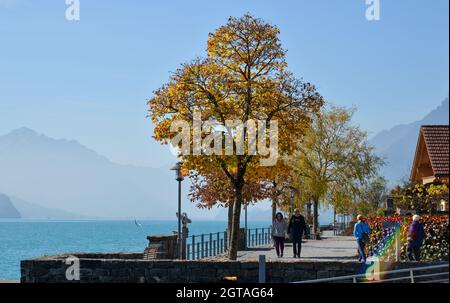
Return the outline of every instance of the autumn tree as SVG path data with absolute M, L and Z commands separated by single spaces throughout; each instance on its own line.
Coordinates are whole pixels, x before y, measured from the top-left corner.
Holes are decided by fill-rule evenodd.
M 209 128 L 201 139 L 209 138 L 217 132 L 217 128 L 206 126 L 215 123 L 225 126 L 229 120 L 250 121 L 265 121 L 267 128 L 258 129 L 258 139 L 270 134 L 270 138 L 279 141 L 274 152 L 279 155 L 291 154 L 295 148 L 295 143 L 302 135 L 310 122 L 311 113 L 318 111 L 324 101 L 313 85 L 297 79 L 286 68 L 285 50 L 281 46 L 278 28 L 260 19 L 249 15 L 238 18 L 229 18 L 228 23 L 209 35 L 207 46 L 207 58 L 199 59 L 183 65 L 174 73 L 169 82 L 154 92 L 154 96 L 148 102 L 150 115 L 155 126 L 154 138 L 166 144 L 178 134 L 172 127 L 176 121 L 193 121 L 197 112 L 201 113 L 201 129 Z M 224 189 L 231 190 L 233 203 L 229 257 L 234 261 L 237 257 L 238 234 L 240 227 L 241 208 L 244 202 L 244 190 L 247 180 L 258 179 L 261 172 L 266 173 L 267 167 L 260 164 L 267 156 L 258 144 L 258 154 L 248 152 L 252 144 L 252 138 L 247 124 L 238 131 L 228 127 L 220 130 L 225 137 L 233 142 L 232 153 L 224 147 L 214 146 L 215 153 L 205 153 L 210 144 L 202 145 L 200 154 L 196 144 L 194 129 L 190 128 L 189 145 L 180 156 L 183 161 L 183 166 L 201 176 L 219 178 L 229 183 Z M 243 146 L 236 142 L 244 142 L 244 153 L 236 152 Z M 271 125 L 276 125 L 278 129 L 272 132 Z M 221 173 L 215 174 L 218 169 Z
M 347 209 L 362 183 L 375 176 L 379 166 L 383 164 L 382 160 L 374 154 L 373 149 L 367 142 L 367 135 L 356 126 L 351 125 L 351 121 L 354 111 L 333 106 L 328 109 L 324 109 L 314 118 L 303 139 L 297 146 L 297 150 L 291 160 L 293 172 L 301 181 L 304 188 L 313 201 L 313 234 L 317 236 L 318 228 L 318 212 L 320 203 L 325 204 L 330 203 L 336 208 Z
M 233 186 L 229 181 L 223 170 L 219 169 L 211 172 L 201 174 L 197 171 L 193 171 L 190 176 L 192 182 L 189 195 L 191 202 L 196 203 L 198 208 L 209 209 L 216 207 L 223 207 L 228 209 L 228 231 L 232 231 L 233 207 L 235 199 Z M 243 187 L 242 188 L 242 204 L 247 205 L 257 203 L 258 201 L 270 198 L 272 194 L 272 190 L 266 186 L 266 182 L 262 179 L 251 179 L 245 178 Z M 231 234 L 228 232 L 228 241 L 230 241 Z

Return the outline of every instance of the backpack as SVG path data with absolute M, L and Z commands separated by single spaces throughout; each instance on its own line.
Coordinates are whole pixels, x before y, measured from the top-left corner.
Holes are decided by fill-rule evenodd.
M 361 241 L 364 243 L 368 243 L 369 241 L 369 237 L 367 233 L 365 232 L 362 233 Z
M 361 238 L 362 243 L 368 243 L 369 241 L 369 236 L 365 231 L 364 233 L 362 224 L 358 227 L 361 228 L 362 233 Z

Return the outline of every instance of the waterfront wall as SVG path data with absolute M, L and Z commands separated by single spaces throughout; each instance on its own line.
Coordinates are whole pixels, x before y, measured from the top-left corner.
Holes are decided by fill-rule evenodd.
M 69 283 L 143 283 L 176 282 L 182 283 L 195 282 L 223 282 L 225 277 L 236 276 L 237 282 L 250 283 L 258 282 L 259 267 L 258 262 L 250 261 L 225 261 L 203 260 L 190 261 L 170 260 L 142 260 L 142 254 L 74 254 L 79 260 L 80 281 L 67 281 L 66 272 L 70 265 L 66 264 L 66 258 L 71 255 L 63 255 L 49 256 L 21 262 L 21 283 L 50 283 L 54 282 Z M 266 262 L 266 281 L 274 283 L 285 283 L 290 282 L 342 276 L 362 273 L 361 264 L 349 261 L 331 262 L 313 262 L 304 260 L 296 261 L 276 261 Z M 431 265 L 420 263 L 398 263 L 394 264 L 382 264 L 385 269 L 396 269 Z

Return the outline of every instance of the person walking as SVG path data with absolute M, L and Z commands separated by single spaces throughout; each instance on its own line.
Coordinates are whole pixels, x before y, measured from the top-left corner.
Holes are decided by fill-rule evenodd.
M 284 250 L 285 234 L 286 236 L 287 226 L 286 221 L 285 221 L 281 212 L 280 212 L 278 213 L 277 213 L 273 222 L 272 229 L 272 235 L 276 251 L 278 258 L 283 257 Z
M 306 225 L 305 218 L 300 214 L 300 210 L 297 208 L 295 209 L 294 210 L 294 214 L 291 218 L 288 227 L 288 233 L 292 239 L 293 245 L 293 250 L 294 258 L 300 258 L 301 252 L 301 245 L 302 237 L 306 230 Z
M 407 237 L 408 242 L 407 249 L 407 256 L 410 261 L 416 260 L 414 261 L 420 261 L 420 254 L 424 236 L 424 229 L 423 225 L 420 221 L 420 215 L 413 215 L 413 221 L 410 225 L 408 230 Z
M 365 246 L 366 244 L 369 240 L 370 230 L 368 224 L 367 224 L 365 219 L 362 215 L 358 215 L 357 218 L 358 222 L 355 224 L 354 229 L 354 235 L 357 241 L 358 248 L 359 262 L 361 262 L 366 263 L 367 259 L 365 252 Z

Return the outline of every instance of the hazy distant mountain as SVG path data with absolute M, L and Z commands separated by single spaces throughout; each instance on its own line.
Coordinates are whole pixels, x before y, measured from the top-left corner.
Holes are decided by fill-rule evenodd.
M 382 170 L 382 174 L 392 183 L 398 183 L 400 180 L 409 178 L 411 167 L 415 152 L 419 131 L 421 125 L 444 124 L 449 124 L 449 100 L 447 97 L 439 107 L 433 110 L 421 120 L 413 122 L 409 124 L 395 126 L 389 130 L 382 131 L 370 140 L 370 143 L 374 145 L 378 154 L 382 156 L 386 157 L 387 164 Z M 424 102 L 424 109 L 426 108 Z
M 18 211 L 23 219 L 50 219 L 65 220 L 69 220 L 92 219 L 89 217 L 72 213 L 57 209 L 48 208 L 35 204 L 28 202 L 16 197 L 10 197 L 12 204 Z
M 53 139 L 27 128 L 22 128 L 0 137 L 0 191 L 12 196 L 16 196 L 28 201 L 32 201 L 47 209 L 60 209 L 70 213 L 80 214 L 85 216 L 107 218 L 145 218 L 174 219 L 176 210 L 176 184 L 172 171 L 121 165 L 112 162 L 75 141 Z M 188 186 L 186 181 L 183 186 Z
M 8 196 L 4 195 L 5 194 L 0 194 L 0 219 L 14 219 L 21 218 L 21 214 L 19 212 L 14 206 Z

